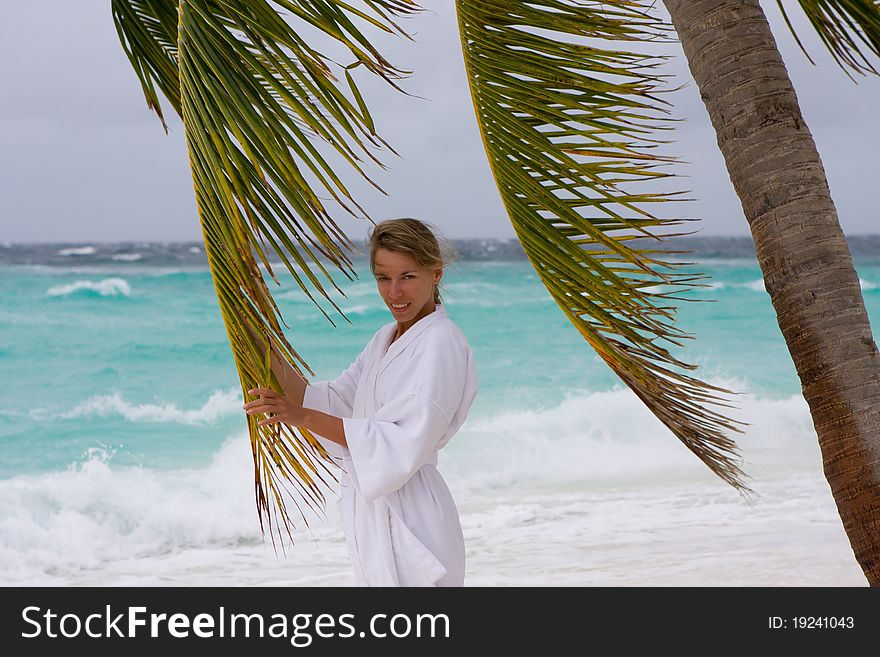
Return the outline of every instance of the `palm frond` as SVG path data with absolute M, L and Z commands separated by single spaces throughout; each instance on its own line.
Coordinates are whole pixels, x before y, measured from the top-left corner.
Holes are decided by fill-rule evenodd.
M 121 39 L 152 107 L 161 114 L 154 88 L 157 84 L 183 118 L 198 209 L 207 257 L 243 390 L 260 386 L 281 387 L 269 368 L 268 342 L 273 341 L 283 358 L 299 372 L 312 372 L 281 331 L 282 316 L 264 279 L 260 263 L 279 286 L 269 258 L 276 255 L 309 298 L 331 319 L 319 302 L 323 298 L 342 314 L 324 287 L 329 283 L 338 290 L 324 262 L 351 278 L 354 273 L 348 254 L 355 247 L 332 218 L 339 209 L 355 216 L 366 216 L 341 179 L 338 161 L 370 182 L 364 162 L 382 166 L 377 154 L 388 147 L 379 136 L 350 70 L 362 66 L 393 84 L 404 72 L 391 65 L 370 43 L 363 29 L 403 33 L 394 19 L 419 9 L 411 0 L 360 0 L 360 6 L 329 0 L 181 0 L 174 4 L 174 31 L 172 40 L 169 3 L 159 0 L 113 0 Z M 293 524 L 285 501 L 292 498 L 307 523 L 300 502 L 314 510 L 323 510 L 327 454 L 310 432 L 275 425 L 260 427 L 255 418 L 247 416 L 255 470 L 255 493 L 261 526 L 274 541 L 283 526 L 291 540 Z M 304 34 L 333 39 L 352 59 L 340 65 L 309 43 Z
M 802 9 L 837 63 L 845 70 L 849 69 L 862 74 L 870 73 L 878 74 L 868 57 L 880 57 L 880 0 L 798 0 Z M 776 0 L 781 12 L 798 45 L 812 63 L 812 60 L 798 37 L 781 0 Z
M 675 270 L 684 264 L 653 258 L 659 251 L 642 247 L 664 237 L 650 231 L 682 222 L 655 218 L 643 206 L 677 197 L 673 194 L 629 192 L 628 187 L 669 176 L 658 168 L 672 160 L 653 153 L 659 142 L 651 136 L 669 127 L 668 113 L 658 95 L 663 76 L 656 71 L 662 59 L 611 47 L 663 39 L 667 27 L 650 16 L 637 1 L 594 2 L 583 0 L 457 0 L 458 20 L 472 96 L 487 155 L 509 217 L 526 254 L 554 300 L 597 353 L 671 431 L 718 476 L 744 493 L 749 492 L 736 459 L 736 443 L 725 435 L 726 430 L 741 432 L 736 422 L 703 405 L 728 406 L 719 393 L 731 393 L 678 371 L 696 369 L 668 352 L 661 340 L 677 345 L 690 336 L 673 326 L 675 308 L 664 304 L 672 292 L 697 287 L 701 276 Z
M 168 128 L 155 87 L 157 85 L 177 113 L 181 113 L 177 57 L 177 0 L 112 0 L 112 9 L 115 26 L 124 50 L 140 81 L 149 107 L 156 112 L 167 132 Z

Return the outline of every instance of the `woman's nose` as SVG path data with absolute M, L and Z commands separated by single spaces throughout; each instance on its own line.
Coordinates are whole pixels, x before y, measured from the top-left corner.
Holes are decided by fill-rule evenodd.
M 390 285 L 389 293 L 392 298 L 399 297 L 402 290 L 398 281 L 392 281 Z

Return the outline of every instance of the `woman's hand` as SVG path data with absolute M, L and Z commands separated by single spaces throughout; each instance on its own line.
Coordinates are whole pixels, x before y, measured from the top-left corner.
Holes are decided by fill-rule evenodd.
M 262 426 L 280 422 L 292 426 L 299 426 L 302 407 L 293 403 L 287 398 L 268 388 L 256 388 L 248 391 L 248 394 L 257 395 L 258 399 L 244 404 L 243 407 L 248 415 L 260 413 L 271 413 L 274 415 L 256 422 Z
M 343 446 L 347 448 L 343 419 L 313 409 L 305 408 L 291 401 L 289 397 L 283 396 L 271 389 L 262 387 L 249 390 L 247 394 L 256 395 L 260 398 L 244 404 L 244 408 L 249 415 L 260 413 L 272 413 L 270 417 L 260 420 L 257 424 L 262 426 L 277 423 L 283 423 L 313 432 L 324 438 Z

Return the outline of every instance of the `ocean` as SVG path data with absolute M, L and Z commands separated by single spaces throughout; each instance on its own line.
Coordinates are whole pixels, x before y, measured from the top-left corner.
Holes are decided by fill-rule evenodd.
M 748 238 L 696 241 L 693 270 L 711 276 L 711 286 L 687 295 L 703 301 L 679 302 L 679 326 L 695 337 L 675 353 L 699 366 L 698 377 L 738 392 L 732 416 L 750 424 L 737 439 L 754 498 L 745 498 L 713 475 L 664 428 L 580 338 L 511 243 L 483 240 L 461 245 L 462 257 L 445 272 L 443 292 L 448 313 L 469 338 L 478 366 L 479 392 L 466 423 L 440 455 L 440 468 L 460 509 L 467 548 L 466 585 L 475 586 L 742 586 L 865 586 L 824 478 L 816 435 Z M 0 259 L 0 585 L 341 586 L 354 584 L 332 490 L 326 516 L 298 522 L 293 543 L 276 552 L 260 532 L 253 495 L 253 470 L 238 379 L 201 244 L 193 243 L 2 244 Z M 352 361 L 376 330 L 392 320 L 379 298 L 365 262 L 359 260 L 357 281 L 336 277 L 346 296 L 337 301 L 352 323 L 337 317 L 334 328 L 288 277 L 283 288 L 272 287 L 292 342 L 321 380 L 334 377 Z M 880 324 L 880 243 L 871 236 L 851 242 L 871 323 Z

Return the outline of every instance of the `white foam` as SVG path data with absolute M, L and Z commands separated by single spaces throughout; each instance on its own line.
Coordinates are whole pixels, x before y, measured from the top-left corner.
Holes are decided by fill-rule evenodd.
M 754 291 L 761 292 L 766 292 L 766 288 L 765 283 L 763 278 L 744 283 L 736 284 L 736 287 L 743 287 Z
M 58 416 L 65 419 L 94 416 L 103 417 L 117 415 L 131 422 L 174 422 L 184 424 L 202 424 L 214 422 L 223 417 L 243 412 L 241 407 L 243 403 L 240 391 L 233 389 L 224 391 L 218 390 L 213 392 L 208 400 L 199 408 L 191 410 L 184 410 L 171 403 L 159 404 L 138 404 L 127 401 L 118 393 L 94 396 L 79 404 L 69 411 Z
M 380 309 L 377 305 L 360 304 L 346 308 L 342 308 L 342 311 L 347 315 L 364 315 L 372 311 Z
M 95 253 L 96 249 L 92 246 L 86 246 L 84 247 L 74 247 L 70 248 L 62 249 L 58 251 L 58 255 L 65 256 L 90 255 Z
M 493 417 L 473 417 L 440 455 L 440 467 L 460 508 L 468 552 L 467 585 L 864 585 L 864 579 L 854 562 L 827 487 L 807 407 L 801 396 L 770 400 L 743 394 L 736 417 L 753 422 L 739 441 L 757 497 L 746 501 L 699 462 L 626 389 L 574 392 L 552 408 L 500 412 Z M 290 507 L 299 529 L 286 557 L 276 557 L 269 543 L 261 541 L 253 495 L 253 463 L 247 436 L 240 433 L 224 443 L 206 468 L 163 471 L 113 466 L 113 453 L 100 445 L 64 472 L 0 479 L 0 583 L 26 585 L 351 585 L 353 580 L 331 491 L 326 522 L 309 513 L 310 532 Z M 717 385 L 743 390 L 742 381 L 714 381 Z
M 191 247 L 187 250 L 191 253 L 200 253 L 203 251 L 198 247 Z
M 736 287 L 744 287 L 752 290 L 761 292 L 762 291 L 766 292 L 766 286 L 763 278 L 757 280 L 745 283 L 737 284 Z M 860 277 L 859 280 L 860 288 L 863 290 L 871 290 L 876 288 L 877 284 L 868 281 Z
M 142 259 L 142 255 L 139 253 L 123 253 L 121 254 L 114 254 L 112 257 L 113 260 L 120 261 L 136 261 Z
M 519 489 L 518 494 L 497 495 L 464 505 L 462 521 L 468 553 L 466 585 L 486 586 L 866 586 L 865 579 L 854 559 L 821 471 L 756 481 L 762 495 L 748 502 L 719 481 L 623 488 L 597 492 L 588 490 L 557 493 Z
M 158 472 L 137 468 L 113 468 L 111 455 L 97 450 L 64 472 L 34 476 L 22 476 L 0 481 L 0 583 L 22 582 L 44 584 L 88 576 L 97 569 L 116 568 L 132 569 L 137 561 L 148 560 L 152 568 L 145 568 L 152 583 L 162 583 L 161 562 L 165 557 L 194 548 L 209 550 L 224 546 L 232 551 L 255 550 L 272 561 L 272 549 L 262 543 L 253 494 L 253 465 L 247 436 L 241 435 L 225 443 L 207 469 Z M 301 519 L 295 537 L 303 540 L 309 536 Z M 310 522 L 314 525 L 317 518 L 311 513 Z M 291 516 L 296 517 L 296 508 L 291 507 Z
M 578 484 L 548 488 L 520 480 L 505 488 L 484 487 L 470 491 L 451 485 L 461 515 L 467 550 L 467 586 L 706 585 L 811 585 L 864 586 L 864 579 L 854 561 L 819 465 L 807 472 L 761 476 L 753 484 L 761 495 L 747 501 L 720 480 L 687 481 L 670 472 L 662 482 L 623 481 L 616 487 L 598 487 L 588 466 Z M 205 586 L 217 585 L 350 586 L 353 581 L 332 492 L 326 521 L 309 515 L 310 531 L 296 515 L 295 545 L 276 555 L 268 541 L 262 543 L 253 498 L 253 465 L 246 435 L 227 440 L 208 468 L 165 472 L 113 467 L 111 455 L 99 449 L 65 472 L 0 480 L 0 582 L 4 585 Z M 442 461 L 441 468 L 448 475 L 449 463 Z
M 555 407 L 538 410 L 508 411 L 482 418 L 472 417 L 441 455 L 441 461 L 449 464 L 460 486 L 472 491 L 486 487 L 501 488 L 523 483 L 554 485 L 585 481 L 599 487 L 637 481 L 645 483 L 676 477 L 691 480 L 710 480 L 715 477 L 647 408 L 629 389 L 618 387 L 610 391 L 573 393 Z M 719 409 L 731 418 L 750 423 L 744 435 L 732 434 L 739 446 L 745 472 L 756 462 L 760 468 L 796 469 L 821 462 L 817 440 L 806 403 L 800 395 L 782 399 L 762 399 L 748 393 L 743 382 L 713 380 L 713 384 L 747 393 L 732 398 L 738 409 Z
M 93 292 L 103 296 L 130 296 L 131 292 L 129 283 L 124 278 L 109 278 L 98 281 L 78 280 L 73 283 L 65 285 L 52 287 L 46 293 L 48 297 L 65 296 L 70 295 L 82 290 Z

